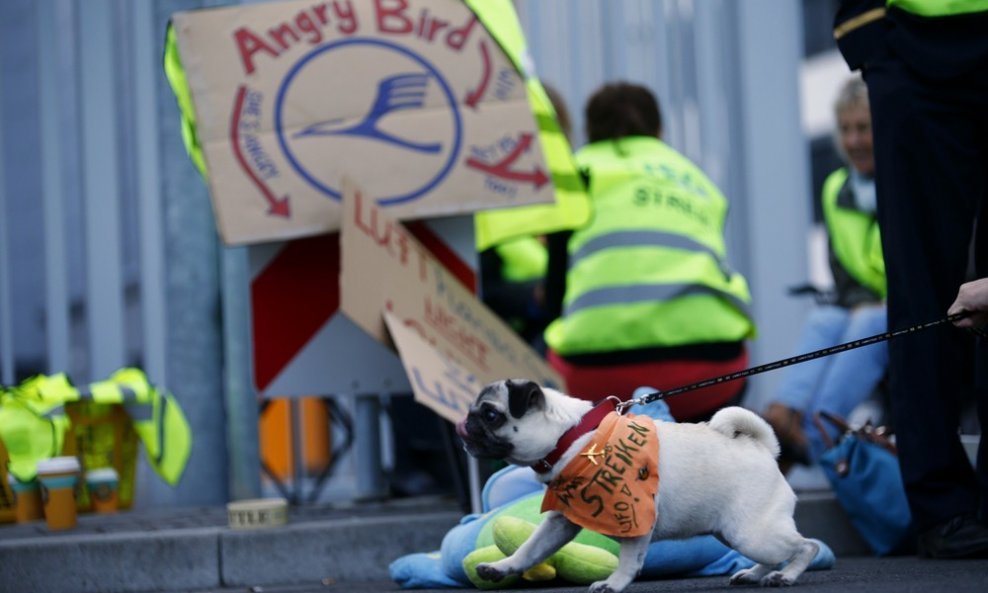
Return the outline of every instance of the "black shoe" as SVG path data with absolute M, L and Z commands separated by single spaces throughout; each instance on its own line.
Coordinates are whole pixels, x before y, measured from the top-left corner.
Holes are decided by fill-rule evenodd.
M 972 514 L 965 514 L 949 519 L 922 533 L 918 538 L 917 549 L 919 556 L 928 558 L 943 559 L 978 558 L 988 558 L 988 526 L 981 522 Z

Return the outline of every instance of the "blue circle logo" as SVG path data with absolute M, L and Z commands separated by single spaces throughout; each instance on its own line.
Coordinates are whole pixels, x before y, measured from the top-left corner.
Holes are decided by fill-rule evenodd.
M 274 108 L 275 131 L 282 151 L 297 173 L 320 192 L 338 201 L 341 197 L 340 180 L 348 173 L 363 184 L 373 180 L 379 204 L 386 206 L 412 201 L 433 190 L 451 171 L 461 148 L 462 122 L 453 91 L 440 73 L 429 61 L 401 46 L 380 39 L 350 38 L 318 47 L 299 60 L 287 73 L 278 91 Z M 333 117 L 312 116 L 331 112 Z M 353 70 L 356 63 L 361 65 L 359 71 Z

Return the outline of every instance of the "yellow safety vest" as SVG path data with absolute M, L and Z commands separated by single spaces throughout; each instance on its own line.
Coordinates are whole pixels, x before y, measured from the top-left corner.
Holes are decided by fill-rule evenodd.
M 154 389 L 140 369 L 126 368 L 116 372 L 106 380 L 76 389 L 64 374 L 35 376 L 0 396 L 0 438 L 9 452 L 9 471 L 22 482 L 34 479 L 38 461 L 61 454 L 65 433 L 70 423 L 64 411 L 65 403 L 87 401 L 105 404 L 122 404 L 144 446 L 149 465 L 169 484 L 175 485 L 183 473 L 191 448 L 191 432 L 181 409 L 171 394 Z
M 180 113 L 183 143 L 187 152 L 193 163 L 204 179 L 208 179 L 208 174 L 201 146 L 197 134 L 195 109 L 190 89 L 182 66 L 174 26 L 169 22 L 167 26 L 165 50 L 163 60 L 166 77 L 176 97 Z
M 594 200 L 592 222 L 574 233 L 568 245 L 570 262 L 562 317 L 554 321 L 545 332 L 547 344 L 560 355 L 610 352 L 643 348 L 737 341 L 754 336 L 756 328 L 748 312 L 750 297 L 746 279 L 727 265 L 723 232 L 728 206 L 722 194 L 695 165 L 661 141 L 651 137 L 629 137 L 616 142 L 611 140 L 589 144 L 576 155 L 580 164 L 590 169 L 590 194 Z
M 548 260 L 548 253 L 545 245 L 535 237 L 520 237 L 497 245 L 495 249 L 502 262 L 502 277 L 509 282 L 524 282 L 539 279 L 545 277 Z
M 848 169 L 842 168 L 831 173 L 825 181 L 822 192 L 822 208 L 831 245 L 835 255 L 845 269 L 861 284 L 876 293 L 879 297 L 884 298 L 887 290 L 885 268 L 880 233 L 877 221 L 874 215 L 852 208 L 844 207 L 837 202 L 842 189 L 848 181 Z
M 988 0 L 887 0 L 886 6 L 894 6 L 916 15 L 927 17 L 939 17 L 988 11 Z
M 501 47 L 525 80 L 530 104 L 538 127 L 541 146 L 551 174 L 556 196 L 556 202 L 477 212 L 474 217 L 476 250 L 482 251 L 511 238 L 540 235 L 576 228 L 586 223 L 590 213 L 590 205 L 585 189 L 574 162 L 569 142 L 560 127 L 550 100 L 540 82 L 533 74 L 523 32 L 511 0 L 465 0 L 467 4 Z

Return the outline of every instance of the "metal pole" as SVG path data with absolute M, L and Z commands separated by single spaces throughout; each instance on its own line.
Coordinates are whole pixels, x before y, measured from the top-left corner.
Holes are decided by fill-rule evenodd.
M 224 400 L 226 411 L 226 439 L 229 457 L 230 496 L 234 499 L 256 498 L 261 494 L 258 397 L 253 385 L 251 370 L 251 349 L 250 314 L 247 248 L 222 248 L 221 265 L 221 291 L 223 314 Z
M 381 464 L 380 416 L 381 410 L 381 404 L 377 394 L 360 394 L 355 396 L 355 427 L 356 439 L 354 448 L 355 454 L 357 477 L 357 499 L 363 499 L 381 498 L 386 492 L 386 486 Z
M 14 381 L 14 359 L 13 350 L 11 304 L 11 289 L 10 276 L 11 266 L 9 260 L 9 236 L 6 223 L 8 219 L 6 186 L 4 177 L 3 122 L 3 114 L 0 110 L 0 385 L 12 385 Z M 0 70 L 0 93 L 3 88 L 3 76 Z
M 302 432 L 301 411 L 301 399 L 296 397 L 288 398 L 290 413 L 291 447 L 293 466 L 293 483 L 291 502 L 297 505 L 303 500 L 305 475 L 303 458 L 304 440 Z
M 61 150 L 64 140 L 60 131 L 59 120 L 60 114 L 59 97 L 64 88 L 60 85 L 58 52 L 63 33 L 58 26 L 56 8 L 53 0 L 45 0 L 37 4 L 40 121 L 41 139 L 41 173 L 45 254 L 47 361 L 48 373 L 69 372 L 69 359 L 70 343 L 68 309 L 68 292 L 64 219 L 65 215 Z
M 124 347 L 121 238 L 120 167 L 118 161 L 118 121 L 117 94 L 115 89 L 117 48 L 113 20 L 115 3 L 108 0 L 92 0 L 79 12 L 81 105 L 82 152 L 87 283 L 86 299 L 88 315 L 90 368 L 88 380 L 101 380 L 125 364 Z

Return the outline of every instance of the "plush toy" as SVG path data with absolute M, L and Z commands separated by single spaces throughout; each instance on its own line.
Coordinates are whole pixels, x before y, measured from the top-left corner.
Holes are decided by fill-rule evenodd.
M 611 551 L 592 545 L 572 541 L 565 545 L 545 561 L 521 575 L 521 579 L 532 582 L 547 581 L 559 578 L 573 584 L 589 584 L 608 577 L 618 566 L 618 557 Z M 510 577 L 497 583 L 477 577 L 476 566 L 481 563 L 499 560 L 515 552 L 534 532 L 537 524 L 507 515 L 502 515 L 491 521 L 494 544 L 474 550 L 463 559 L 463 566 L 469 580 L 480 589 L 509 587 L 517 581 L 519 577 Z
M 496 560 L 511 554 L 528 538 L 542 518 L 541 509 L 543 486 L 530 468 L 510 466 L 495 473 L 485 485 L 480 499 L 485 513 L 467 515 L 444 536 L 439 552 L 407 554 L 388 566 L 392 579 L 403 588 L 453 588 L 474 587 L 485 589 L 529 586 L 537 581 L 558 580 L 565 584 L 585 585 L 606 578 L 617 566 L 618 543 L 610 538 L 584 529 L 570 542 L 541 564 L 521 575 L 494 583 L 478 578 L 475 569 L 478 564 Z M 712 536 L 700 536 L 682 540 L 657 541 L 650 544 L 640 576 L 647 578 L 729 575 L 741 569 L 753 566 L 754 562 L 722 544 Z M 664 402 L 659 400 L 646 405 L 631 407 L 631 413 L 648 415 L 659 420 L 673 421 Z M 830 547 L 816 539 L 820 551 L 808 569 L 817 570 L 833 567 L 835 559 Z M 654 392 L 652 388 L 642 387 L 635 395 Z

